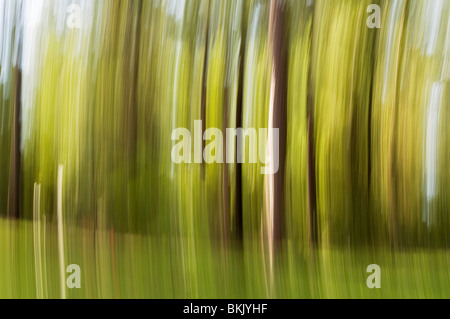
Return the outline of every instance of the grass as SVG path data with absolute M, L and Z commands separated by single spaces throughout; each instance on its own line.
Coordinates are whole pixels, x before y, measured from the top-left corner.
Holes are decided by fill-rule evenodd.
M 447 250 L 433 249 L 421 249 L 402 251 L 390 251 L 380 247 L 320 249 L 308 255 L 301 251 L 297 242 L 285 242 L 276 264 L 272 286 L 265 271 L 262 252 L 258 244 L 246 244 L 243 249 L 222 249 L 211 244 L 209 240 L 199 241 L 192 238 L 158 237 L 116 233 L 112 231 L 95 231 L 87 221 L 83 227 L 77 228 L 65 227 L 65 259 L 67 264 L 78 264 L 81 268 L 81 289 L 67 289 L 66 298 L 268 298 L 450 298 L 450 255 Z M 36 272 L 33 236 L 33 223 L 28 221 L 10 221 L 1 219 L 0 224 L 0 298 L 60 298 L 60 290 L 56 227 L 48 224 L 41 238 L 41 265 L 43 280 L 42 293 L 37 290 L 40 273 Z M 366 285 L 367 276 L 366 267 L 371 264 L 378 264 L 381 269 L 381 289 L 369 289 Z

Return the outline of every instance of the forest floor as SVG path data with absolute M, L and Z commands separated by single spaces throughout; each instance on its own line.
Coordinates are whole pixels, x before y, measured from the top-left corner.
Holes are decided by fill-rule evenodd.
M 300 250 L 295 242 L 285 242 L 281 252 L 274 262 L 272 272 L 262 253 L 261 245 L 256 244 L 246 244 L 243 249 L 221 248 L 207 240 L 190 238 L 156 237 L 116 233 L 112 231 L 95 231 L 88 227 L 64 227 L 64 266 L 79 264 L 81 288 L 65 289 L 68 298 L 258 298 L 450 298 L 450 251 L 438 249 L 420 249 L 394 252 L 381 248 L 349 248 L 323 249 L 308 253 Z M 40 223 L 40 241 L 36 236 L 39 226 L 30 221 L 12 221 L 0 219 L 0 298 L 61 298 L 61 274 L 56 227 Z M 366 282 L 371 273 L 366 270 L 370 264 L 379 264 L 381 288 L 368 289 Z M 64 269 L 64 279 L 72 275 Z

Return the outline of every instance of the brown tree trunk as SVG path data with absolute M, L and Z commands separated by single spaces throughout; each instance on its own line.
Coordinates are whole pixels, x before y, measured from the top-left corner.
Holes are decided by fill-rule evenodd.
M 228 246 L 230 229 L 230 207 L 229 187 L 228 164 L 226 160 L 227 156 L 227 138 L 225 133 L 223 144 L 223 158 L 224 160 L 222 166 L 223 179 L 222 190 L 222 205 L 223 203 L 222 212 L 222 228 L 223 242 L 225 246 Z M 224 100 L 222 122 L 222 127 L 224 131 L 226 131 L 228 115 L 229 101 L 229 88 L 230 87 L 226 86 L 224 92 Z
M 209 18 L 210 12 L 210 4 L 208 3 L 206 30 L 205 43 L 205 52 L 203 68 L 202 84 L 201 105 L 201 112 L 202 134 L 202 152 L 205 147 L 205 142 L 203 138 L 203 135 L 205 131 L 206 117 L 206 108 L 207 86 L 207 74 L 208 62 L 209 40 L 209 26 L 210 16 Z M 201 168 L 201 174 L 203 180 L 205 176 L 205 165 L 202 159 Z
M 310 243 L 314 248 L 318 243 L 317 224 L 316 192 L 315 152 L 314 123 L 314 84 L 312 70 L 312 62 L 309 65 L 307 97 L 307 121 L 308 125 L 307 142 L 307 169 L 308 191 L 309 217 Z M 310 52 L 310 60 L 312 61 L 312 55 L 313 49 Z M 311 38 L 314 32 L 311 29 Z M 311 25 L 314 25 L 313 20 Z M 314 20 L 314 13 L 313 18 Z
M 20 110 L 21 88 L 21 78 L 22 76 L 21 71 L 18 66 L 14 67 L 15 90 L 13 106 L 13 124 L 11 148 L 10 159 L 10 168 L 8 194 L 8 217 L 14 219 L 19 218 L 20 210 L 20 169 L 21 165 L 20 158 Z
M 129 21 L 127 21 L 127 41 L 126 48 L 128 52 L 130 64 L 126 63 L 123 64 L 125 77 L 129 86 L 125 96 L 125 108 L 127 143 L 127 155 L 129 159 L 134 160 L 137 152 L 137 119 L 138 109 L 137 100 L 139 65 L 140 41 L 141 16 L 142 14 L 142 0 L 138 0 L 137 3 L 132 3 L 128 4 L 127 9 L 129 13 Z M 131 165 L 132 171 L 134 174 L 135 165 Z M 137 11 L 137 15 L 133 15 L 135 9 Z
M 274 140 L 273 143 L 279 143 L 279 167 L 277 172 L 273 175 L 268 177 L 273 186 L 272 191 L 265 195 L 270 197 L 271 207 L 265 208 L 269 210 L 272 227 L 270 240 L 276 245 L 280 243 L 284 233 L 283 227 L 284 219 L 284 185 L 285 163 L 287 124 L 287 74 L 286 70 L 287 66 L 287 50 L 285 38 L 285 21 L 286 11 L 283 0 L 271 0 L 270 9 L 269 36 L 269 46 L 272 51 L 272 67 L 271 90 L 269 117 L 269 130 L 279 128 L 279 141 Z
M 235 151 L 236 157 L 235 156 L 236 170 L 236 187 L 235 210 L 235 237 L 239 244 L 242 245 L 243 235 L 243 223 L 242 200 L 242 164 L 237 159 L 237 154 L 242 154 L 242 150 L 237 148 L 243 146 L 236 142 L 236 147 Z M 241 128 L 242 126 L 243 119 L 242 119 L 243 101 L 244 61 L 245 47 L 243 44 L 241 47 L 239 71 L 238 90 L 237 96 L 236 115 L 236 128 Z M 244 23 L 242 23 L 242 39 L 241 43 L 246 43 L 246 35 L 245 30 Z

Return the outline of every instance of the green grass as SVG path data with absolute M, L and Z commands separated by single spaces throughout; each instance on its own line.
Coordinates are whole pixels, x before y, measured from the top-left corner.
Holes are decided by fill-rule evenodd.
M 319 250 L 309 254 L 304 253 L 296 242 L 285 242 L 275 265 L 272 284 L 269 278 L 259 244 L 245 245 L 243 249 L 221 249 L 208 241 L 194 240 L 190 238 L 161 237 L 155 238 L 138 235 L 114 233 L 112 238 L 111 231 L 98 231 L 94 234 L 93 229 L 87 222 L 84 228 L 65 227 L 65 265 L 78 264 L 81 268 L 81 289 L 67 289 L 67 298 L 450 298 L 450 255 L 447 250 L 421 249 L 405 251 L 391 251 L 381 248 L 337 248 L 330 250 Z M 40 296 L 37 291 L 33 237 L 33 223 L 26 221 L 10 221 L 1 219 L 0 224 L 0 298 L 36 298 Z M 56 228 L 48 224 L 46 228 L 45 244 L 43 232 L 42 240 L 43 298 L 60 298 L 60 288 Z M 381 267 L 381 289 L 370 289 L 366 287 L 367 266 L 374 263 Z

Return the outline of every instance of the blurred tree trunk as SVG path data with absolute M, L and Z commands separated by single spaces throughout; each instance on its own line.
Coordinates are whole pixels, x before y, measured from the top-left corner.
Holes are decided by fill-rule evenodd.
M 205 51 L 203 68 L 202 81 L 201 104 L 201 111 L 202 137 L 205 132 L 206 118 L 206 101 L 207 95 L 208 63 L 209 36 L 210 20 L 210 4 L 208 4 L 207 11 L 206 32 L 205 39 Z M 203 180 L 205 176 L 205 165 L 202 159 L 201 168 L 201 174 Z M 205 147 L 205 142 L 203 138 L 202 139 L 202 151 Z
M 307 175 L 309 216 L 309 223 L 310 243 L 312 246 L 316 246 L 318 242 L 317 229 L 316 182 L 315 165 L 314 128 L 314 84 L 312 72 L 312 65 L 310 62 L 308 73 L 307 106 Z M 311 31 L 311 36 L 312 38 L 313 31 Z M 311 18 L 314 19 L 314 13 Z M 314 25 L 314 21 L 312 21 L 312 26 Z M 310 54 L 313 52 L 311 49 Z
M 125 97 L 125 112 L 127 128 L 127 154 L 129 159 L 136 159 L 137 127 L 137 113 L 138 107 L 137 103 L 138 89 L 137 85 L 138 83 L 139 62 L 140 44 L 141 17 L 142 13 L 142 0 L 138 0 L 137 2 L 128 3 L 128 13 L 127 17 L 129 20 L 126 29 L 127 39 L 124 40 L 128 42 L 125 48 L 130 51 L 126 52 L 129 57 L 129 63 L 124 63 L 123 65 L 125 74 L 129 88 L 126 92 Z M 134 172 L 135 165 L 130 162 L 132 171 Z
M 13 123 L 11 143 L 10 164 L 10 174 L 8 192 L 8 218 L 19 218 L 20 186 L 20 108 L 21 86 L 21 71 L 17 65 L 14 69 L 15 89 L 13 107 Z
M 269 134 L 268 145 L 269 153 L 272 162 L 275 155 L 273 153 L 274 149 L 272 143 L 279 143 L 279 170 L 274 174 L 268 176 L 268 189 L 266 185 L 266 202 L 268 206 L 266 209 L 266 215 L 269 239 L 272 243 L 271 245 L 278 245 L 281 241 L 283 234 L 284 194 L 284 176 L 286 145 L 286 123 L 287 101 L 287 78 L 286 73 L 287 53 L 285 37 L 285 13 L 283 0 L 272 0 L 270 6 L 269 35 L 269 47 L 272 53 L 270 106 L 269 113 Z M 278 141 L 272 138 L 271 130 L 279 128 L 279 137 Z

